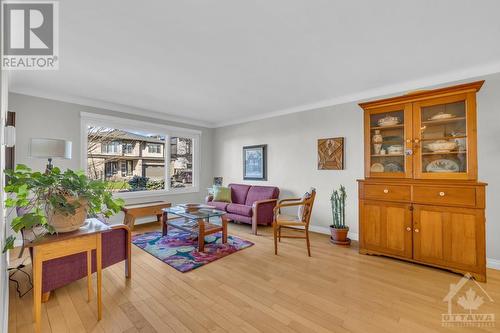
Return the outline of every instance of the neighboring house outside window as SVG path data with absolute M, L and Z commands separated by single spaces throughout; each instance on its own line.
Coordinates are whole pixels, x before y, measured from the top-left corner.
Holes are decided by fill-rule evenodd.
M 133 149 L 134 145 L 131 143 L 124 143 L 123 142 L 122 147 L 123 154 L 131 154 L 133 153 Z
M 119 142 L 115 141 L 111 142 L 102 143 L 101 149 L 102 153 L 107 153 L 114 154 L 119 152 Z
M 161 151 L 162 145 L 158 144 L 149 143 L 147 144 L 148 152 L 148 153 L 157 154 L 161 154 Z

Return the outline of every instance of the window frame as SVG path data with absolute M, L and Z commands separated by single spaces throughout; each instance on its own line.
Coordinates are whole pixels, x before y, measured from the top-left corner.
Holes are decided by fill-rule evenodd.
M 134 130 L 153 133 L 160 135 L 165 136 L 165 147 L 164 151 L 165 171 L 165 189 L 144 191 L 124 192 L 114 193 L 113 195 L 124 199 L 177 194 L 194 193 L 198 193 L 200 184 L 201 138 L 202 132 L 199 130 L 152 123 L 148 122 L 116 117 L 112 116 L 82 112 L 80 113 L 81 127 L 81 167 L 87 173 L 88 143 L 87 145 L 88 126 L 105 127 L 126 130 Z M 193 139 L 193 147 L 192 151 L 193 159 L 193 171 L 192 175 L 193 179 L 192 186 L 185 188 L 171 188 L 170 185 L 170 137 L 181 137 Z

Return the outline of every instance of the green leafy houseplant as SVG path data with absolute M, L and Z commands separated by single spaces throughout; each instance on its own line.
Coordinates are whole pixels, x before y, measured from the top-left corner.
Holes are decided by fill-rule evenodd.
M 52 225 L 50 219 L 57 214 L 69 217 L 75 215 L 80 208 L 85 208 L 88 216 L 94 217 L 100 215 L 109 217 L 120 211 L 124 203 L 123 199 L 113 199 L 112 193 L 108 191 L 106 182 L 98 180 L 91 180 L 81 171 L 67 170 L 63 172 L 56 167 L 43 173 L 39 172 L 34 172 L 27 166 L 20 164 L 13 170 L 6 170 L 6 174 L 10 179 L 4 190 L 12 195 L 6 201 L 6 207 L 16 207 L 18 211 L 24 212 L 11 221 L 11 227 L 16 233 L 23 229 L 31 229 L 37 226 L 43 226 L 50 234 L 56 231 Z M 3 251 L 13 248 L 15 236 L 10 236 L 6 241 Z
M 345 205 L 347 196 L 345 188 L 342 184 L 339 190 L 334 190 L 330 198 L 332 212 L 333 222 L 334 223 L 330 226 L 332 238 L 332 243 L 346 245 L 350 244 L 350 240 L 347 236 L 349 228 L 345 223 Z

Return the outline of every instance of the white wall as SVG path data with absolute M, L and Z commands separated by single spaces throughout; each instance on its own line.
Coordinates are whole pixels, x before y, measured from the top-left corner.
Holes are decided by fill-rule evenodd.
M 333 188 L 337 188 L 341 184 L 346 186 L 348 195 L 346 217 L 346 221 L 350 228 L 352 238 L 356 238 L 358 231 L 358 204 L 356 179 L 364 178 L 363 131 L 363 110 L 355 103 L 339 105 L 240 124 L 216 129 L 214 137 L 214 176 L 223 176 L 225 184 L 232 182 L 262 184 L 279 186 L 281 190 L 281 197 L 297 197 L 312 186 L 317 188 L 317 197 L 312 218 L 312 230 L 325 231 L 331 222 L 331 214 L 329 198 Z M 481 78 L 487 81 L 478 95 L 478 125 L 479 179 L 489 183 L 487 190 L 487 254 L 490 264 L 500 265 L 500 224 L 498 220 L 500 216 L 500 177 L 500 74 Z M 242 146 L 256 144 L 268 144 L 268 182 L 246 182 L 242 180 Z M 317 139 L 329 137 L 345 137 L 345 170 L 341 171 L 317 170 Z
M 94 113 L 160 124 L 196 129 L 202 132 L 200 140 L 201 144 L 200 182 L 199 186 L 201 190 L 197 193 L 175 194 L 156 197 L 148 197 L 146 201 L 165 200 L 173 203 L 192 202 L 201 202 L 206 194 L 206 189 L 212 182 L 212 160 L 211 155 L 213 129 L 203 128 L 161 120 L 121 113 L 113 111 L 52 100 L 14 93 L 9 93 L 9 111 L 16 112 L 16 134 L 17 138 L 16 153 L 16 164 L 25 164 L 35 170 L 44 170 L 47 160 L 29 158 L 29 146 L 30 138 L 58 138 L 72 141 L 72 160 L 55 159 L 52 163 L 61 168 L 81 169 L 81 153 L 80 112 Z M 127 199 L 127 202 L 145 202 L 144 198 L 140 199 Z M 120 214 L 115 217 L 116 221 L 124 217 Z

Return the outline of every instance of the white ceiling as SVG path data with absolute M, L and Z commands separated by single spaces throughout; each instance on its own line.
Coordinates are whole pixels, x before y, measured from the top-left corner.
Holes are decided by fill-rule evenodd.
M 137 112 L 153 111 L 207 126 L 215 126 L 390 93 L 500 71 L 500 1 L 432 0 L 364 0 L 181 0 L 141 0 L 60 0 L 60 69 L 56 71 L 18 71 L 11 75 L 11 91 Z

